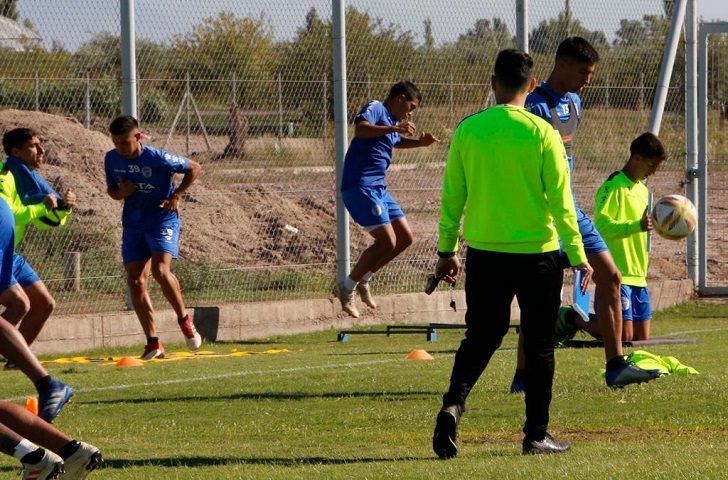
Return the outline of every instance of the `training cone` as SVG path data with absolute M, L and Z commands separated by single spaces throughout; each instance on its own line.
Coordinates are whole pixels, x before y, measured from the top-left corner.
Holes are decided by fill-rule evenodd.
M 38 414 L 38 398 L 34 396 L 28 396 L 30 397 L 26 397 L 25 406 L 26 410 L 27 410 L 31 413 L 37 416 Z
M 121 367 L 125 367 L 142 366 L 143 364 L 142 360 L 139 359 L 134 357 L 125 356 L 118 360 L 115 365 Z
M 406 355 L 405 359 L 416 360 L 434 360 L 434 357 L 424 350 L 420 349 L 417 349 L 412 351 Z

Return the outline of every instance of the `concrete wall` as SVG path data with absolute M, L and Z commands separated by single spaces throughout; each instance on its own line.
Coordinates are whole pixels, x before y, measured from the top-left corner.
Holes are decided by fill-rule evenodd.
M 441 289 L 429 296 L 423 293 L 402 294 L 377 297 L 378 309 L 374 311 L 360 304 L 361 318 L 354 319 L 342 313 L 338 301 L 333 298 L 318 298 L 266 303 L 251 303 L 193 308 L 194 321 L 199 332 L 210 341 L 236 341 L 330 329 L 342 329 L 367 325 L 448 323 L 463 323 L 465 307 L 464 291 L 452 292 L 458 308 L 456 313 L 449 306 L 451 293 L 446 289 Z M 65 354 L 96 348 L 129 345 L 138 345 L 141 353 L 145 339 L 138 321 L 133 311 L 98 315 L 52 316 L 32 348 L 38 354 Z M 650 287 L 654 310 L 660 310 L 688 300 L 694 295 L 693 281 L 655 280 L 650 282 Z M 184 341 L 172 310 L 159 310 L 157 314 L 157 329 L 162 343 L 178 343 Z M 570 302 L 571 285 L 565 286 L 565 304 Z M 512 319 L 519 319 L 519 310 L 515 301 L 512 310 Z

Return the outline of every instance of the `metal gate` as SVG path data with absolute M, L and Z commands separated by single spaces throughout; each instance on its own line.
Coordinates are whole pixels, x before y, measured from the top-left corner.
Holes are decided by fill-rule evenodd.
M 698 39 L 698 166 L 697 170 L 698 184 L 698 210 L 699 214 L 698 231 L 698 290 L 701 295 L 728 295 L 728 108 L 728 80 L 725 72 L 728 67 L 728 22 L 700 23 Z

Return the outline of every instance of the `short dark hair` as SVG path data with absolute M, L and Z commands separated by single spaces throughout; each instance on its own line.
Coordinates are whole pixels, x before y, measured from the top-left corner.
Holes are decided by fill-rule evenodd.
M 560 43 L 557 49 L 556 56 L 556 60 L 563 58 L 581 63 L 596 64 L 600 60 L 599 55 L 595 48 L 586 39 L 576 36 L 566 38 Z
M 416 99 L 420 102 L 422 102 L 422 96 L 418 88 L 413 82 L 409 81 L 400 81 L 392 86 L 389 93 L 388 98 L 394 98 L 400 95 L 404 94 L 408 100 Z
M 667 152 L 665 147 L 661 140 L 654 134 L 650 132 L 646 132 L 634 139 L 630 146 L 630 156 L 639 155 L 646 158 L 658 158 L 664 161 L 667 157 Z
M 132 116 L 124 115 L 125 116 L 120 116 L 114 119 L 109 126 L 109 130 L 112 135 L 120 135 L 128 133 L 139 127 L 138 121 Z
M 12 155 L 11 151 L 15 148 L 19 148 L 32 139 L 32 137 L 37 137 L 38 135 L 35 131 L 29 128 L 16 128 L 5 133 L 2 140 L 4 152 L 8 155 Z
M 527 88 L 533 76 L 533 69 L 534 63 L 532 57 L 524 51 L 516 49 L 506 49 L 499 52 L 496 59 L 494 69 L 494 75 L 497 83 L 504 88 L 515 92 L 523 90 Z

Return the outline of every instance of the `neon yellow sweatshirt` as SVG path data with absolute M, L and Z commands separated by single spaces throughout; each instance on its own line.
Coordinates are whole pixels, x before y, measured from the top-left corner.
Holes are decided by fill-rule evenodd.
M 616 265 L 622 274 L 622 284 L 643 288 L 648 285 L 646 280 L 649 261 L 647 249 L 648 232 L 642 231 L 640 223 L 648 206 L 649 198 L 649 192 L 646 186 L 641 182 L 634 182 L 620 170 L 612 174 L 600 187 L 595 196 L 595 207 L 594 220 L 595 226 L 604 239 L 614 260 Z
M 463 236 L 469 246 L 484 250 L 509 253 L 538 253 L 559 250 L 559 235 L 572 266 L 586 262 L 581 236 L 579 232 L 570 184 L 570 177 L 565 149 L 559 135 L 548 122 L 528 112 L 525 108 L 508 105 L 498 105 L 465 118 L 458 127 L 451 143 L 444 175 L 441 203 L 438 250 L 444 252 L 457 251 L 460 222 L 464 212 Z
M 46 229 L 65 225 L 71 210 L 60 210 L 48 211 L 43 203 L 36 204 L 27 206 L 23 204 L 18 194 L 13 174 L 4 167 L 4 163 L 0 163 L 0 195 L 7 203 L 13 212 L 15 219 L 15 247 L 21 242 L 28 224 L 33 222 L 39 229 Z

